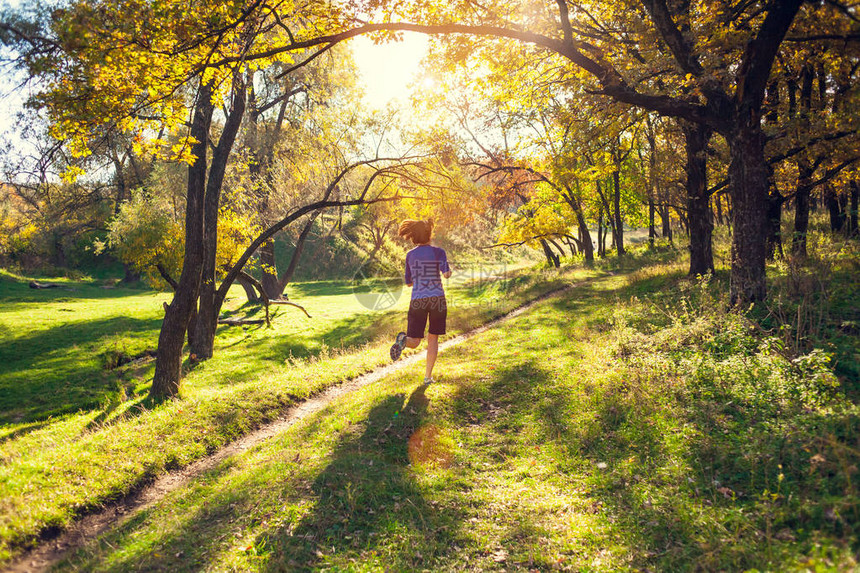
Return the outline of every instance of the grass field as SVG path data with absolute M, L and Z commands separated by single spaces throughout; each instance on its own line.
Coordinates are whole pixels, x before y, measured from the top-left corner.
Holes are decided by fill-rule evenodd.
M 726 272 L 704 281 L 689 281 L 679 251 L 664 247 L 601 263 L 597 268 L 532 273 L 451 288 L 450 332 L 464 331 L 565 283 L 576 288 L 441 355 L 438 384 L 421 387 L 421 363 L 344 397 L 275 438 L 230 459 L 72 556 L 59 569 L 85 571 L 482 570 L 705 570 L 840 571 L 858 568 L 860 420 L 858 261 L 855 244 L 845 244 L 806 267 L 773 266 L 770 303 L 746 313 L 726 310 Z M 278 415 L 284 408 L 321 389 L 385 363 L 391 335 L 402 327 L 404 299 L 384 311 L 370 311 L 357 301 L 349 283 L 297 283 L 289 293 L 315 316 L 281 310 L 272 328 L 224 329 L 218 336 L 215 358 L 188 372 L 180 399 L 154 407 L 145 398 L 152 360 L 115 367 L 117 356 L 133 355 L 154 342 L 163 295 L 76 282 L 72 291 L 30 291 L 22 277 L 2 275 L 4 348 L 1 390 L 8 406 L 0 433 L 0 550 L 5 561 L 39 537 L 170 469 L 184 466 Z M 230 313 L 254 313 L 237 295 L 229 304 Z M 21 407 L 37 394 L 44 402 Z M 43 356 L 62 369 L 44 367 Z
M 763 340 L 742 315 L 725 311 L 720 295 L 725 285 L 684 281 L 682 267 L 670 263 L 588 280 L 572 291 L 441 355 L 438 384 L 420 386 L 420 364 L 336 401 L 325 410 L 270 441 L 228 461 L 67 560 L 59 569 L 80 571 L 175 570 L 236 571 L 328 570 L 345 571 L 483 571 L 487 570 L 660 571 L 704 570 L 843 571 L 858 567 L 858 493 L 856 487 L 860 410 L 844 393 L 846 382 L 834 377 L 830 361 L 814 353 L 793 361 L 780 354 L 775 340 Z
M 0 330 L 5 334 L 0 349 L 0 526 L 0 561 L 30 544 L 42 533 L 65 527 L 73 518 L 127 492 L 166 470 L 181 467 L 277 416 L 284 408 L 321 389 L 386 363 L 392 336 L 405 325 L 406 292 L 389 308 L 376 312 L 363 306 L 350 282 L 301 283 L 291 286 L 290 296 L 308 309 L 313 319 L 292 308 L 278 310 L 272 327 L 226 328 L 219 331 L 215 358 L 190 371 L 183 383 L 182 398 L 154 408 L 146 399 L 153 366 L 151 356 L 119 366 L 117 364 L 155 346 L 165 295 L 137 289 L 109 288 L 97 281 L 55 281 L 64 288 L 38 291 L 27 288 L 27 279 L 6 273 L 0 277 Z M 479 282 L 462 282 L 449 288 L 452 309 L 449 332 L 456 335 L 568 281 L 562 274 L 520 274 Z M 238 289 L 227 305 L 228 314 L 259 314 L 259 308 L 244 307 Z

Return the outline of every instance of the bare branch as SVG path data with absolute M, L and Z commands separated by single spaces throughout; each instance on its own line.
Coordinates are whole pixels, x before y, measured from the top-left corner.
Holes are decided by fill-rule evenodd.
M 700 78 L 704 71 L 692 47 L 686 40 L 674 21 L 665 0 L 642 0 L 642 3 L 648 12 L 655 27 L 671 52 L 674 58 L 684 72 Z
M 561 24 L 561 28 L 563 32 L 565 44 L 572 45 L 574 44 L 573 35 L 569 12 L 566 0 L 556 0 L 559 10 Z
M 275 80 L 280 79 L 306 66 L 319 57 L 332 49 L 337 43 L 333 42 L 326 45 L 310 56 L 299 63 L 294 65 L 275 76 Z
M 171 286 L 174 291 L 178 289 L 178 284 L 175 279 L 173 279 L 166 269 L 160 262 L 155 265 L 159 273 L 166 282 Z
M 747 103 L 753 111 L 760 109 L 762 102 L 766 83 L 769 77 L 772 66 L 782 40 L 785 36 L 797 13 L 803 0 L 780 0 L 769 3 L 769 10 L 755 38 L 749 42 L 744 53 L 738 73 L 739 82 L 735 96 L 737 103 Z
M 549 238 L 557 237 L 561 237 L 575 239 L 572 236 L 564 233 L 545 233 L 530 237 L 521 241 L 506 243 L 497 243 L 490 245 L 476 247 L 481 250 L 484 250 L 500 247 L 506 247 L 521 246 L 532 241 Z M 575 241 L 579 242 L 578 239 Z

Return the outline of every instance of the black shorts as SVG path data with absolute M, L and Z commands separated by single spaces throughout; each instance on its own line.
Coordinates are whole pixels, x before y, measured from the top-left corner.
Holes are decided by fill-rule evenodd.
M 408 317 L 407 336 L 411 338 L 423 338 L 426 325 L 429 316 L 429 334 L 442 335 L 446 334 L 447 303 L 444 296 L 432 296 L 427 298 L 413 299 L 410 303 Z

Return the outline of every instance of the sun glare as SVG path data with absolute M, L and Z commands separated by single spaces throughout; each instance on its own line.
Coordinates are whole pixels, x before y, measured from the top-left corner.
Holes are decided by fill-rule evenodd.
M 428 52 L 428 40 L 423 34 L 406 34 L 400 42 L 391 42 L 375 45 L 368 37 L 358 37 L 351 41 L 354 58 L 365 87 L 365 103 L 374 108 L 380 109 L 395 100 L 405 103 L 410 93 L 410 85 L 421 71 L 421 60 Z M 421 89 L 431 89 L 436 82 L 431 78 L 425 78 L 419 82 Z M 427 84 L 428 79 L 433 85 Z
M 420 82 L 420 88 L 424 91 L 433 91 L 438 87 L 438 83 L 434 77 L 428 76 L 423 78 Z

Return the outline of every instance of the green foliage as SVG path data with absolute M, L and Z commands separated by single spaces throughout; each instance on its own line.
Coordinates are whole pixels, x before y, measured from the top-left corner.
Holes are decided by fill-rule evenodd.
M 164 203 L 152 197 L 141 189 L 132 194 L 131 199 L 121 205 L 117 214 L 109 224 L 107 242 L 97 242 L 96 247 L 97 251 L 109 248 L 122 261 L 136 269 L 153 287 L 162 290 L 171 288 L 156 268 L 160 265 L 164 271 L 177 281 L 182 264 L 184 234 L 182 225 Z
M 108 249 L 123 262 L 134 268 L 154 289 L 169 290 L 170 286 L 163 276 L 162 271 L 174 280 L 178 280 L 181 271 L 184 248 L 184 225 L 175 215 L 175 211 L 164 197 L 156 197 L 143 190 L 136 190 L 130 199 L 121 205 L 116 216 L 109 222 L 107 240 L 95 242 L 96 253 Z M 216 254 L 217 269 L 222 272 L 238 258 L 259 230 L 245 217 L 226 207 L 222 207 L 218 220 L 218 242 Z
M 600 422 L 585 430 L 587 448 L 617 455 L 627 451 L 636 455 L 599 483 L 601 489 L 616 500 L 625 517 L 623 527 L 632 527 L 660 507 L 671 537 L 687 536 L 698 530 L 698 543 L 669 550 L 657 561 L 663 569 L 675 569 L 694 562 L 708 569 L 786 569 L 817 559 L 822 545 L 838 568 L 857 564 L 845 549 L 857 541 L 853 524 L 858 500 L 851 469 L 860 459 L 856 439 L 860 410 L 846 396 L 833 370 L 832 356 L 819 348 L 798 356 L 787 354 L 779 338 L 766 336 L 743 315 L 725 311 L 725 302 L 707 282 L 692 287 L 674 304 L 635 301 L 616 312 L 612 321 L 612 357 L 622 367 L 602 396 L 611 402 L 617 423 Z M 656 424 L 678 436 L 660 438 L 649 430 Z M 661 459 L 672 462 L 658 476 L 655 465 Z M 659 535 L 645 535 L 650 543 L 659 543 Z
M 44 271 L 54 267 L 74 268 L 79 267 L 92 268 L 109 263 L 106 257 L 96 256 L 91 247 L 92 241 L 104 234 L 101 230 L 110 215 L 108 201 L 102 199 L 99 193 L 82 186 L 43 183 L 31 186 L 24 185 L 20 186 L 7 185 L 0 187 L 0 262 L 32 272 Z
M 758 321 L 778 338 L 781 345 L 787 352 L 796 355 L 812 352 L 817 348 L 833 356 L 835 370 L 846 382 L 846 389 L 855 395 L 860 389 L 860 334 L 860 308 L 856 300 L 856 278 L 860 272 L 860 245 L 855 241 L 831 240 L 817 233 L 809 236 L 809 248 L 812 256 L 805 258 L 786 258 L 774 264 L 772 293 L 764 307 L 756 311 Z
M 117 397 L 120 388 L 130 386 L 133 394 L 138 383 L 126 373 L 106 369 L 119 355 L 136 356 L 155 346 L 155 335 L 160 322 L 160 307 L 165 298 L 161 295 L 130 288 L 117 288 L 115 280 L 101 281 L 78 276 L 74 280 L 54 277 L 49 280 L 60 288 L 41 290 L 28 289 L 29 278 L 3 272 L 0 276 L 0 299 L 3 305 L 0 315 L 0 331 L 3 339 L 0 348 L 0 421 L 4 426 L 42 422 L 53 416 L 59 417 L 103 406 Z

